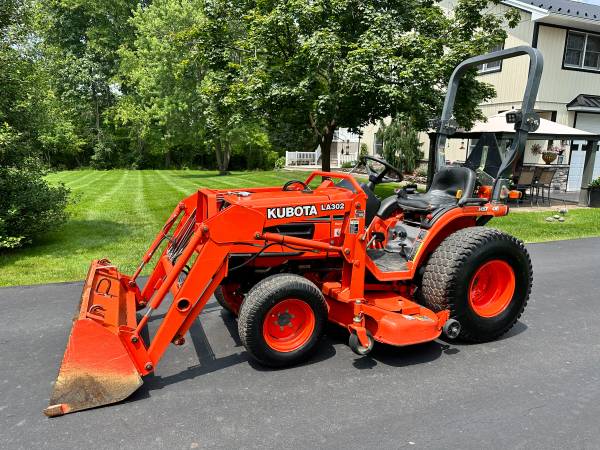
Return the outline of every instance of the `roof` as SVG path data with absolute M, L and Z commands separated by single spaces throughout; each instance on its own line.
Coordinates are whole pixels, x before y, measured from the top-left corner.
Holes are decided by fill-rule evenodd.
M 579 94 L 577 97 L 567 104 L 567 108 L 570 110 L 590 110 L 594 111 L 600 109 L 600 96 L 595 95 Z
M 562 139 L 598 140 L 600 136 L 592 133 L 567 126 L 541 118 L 539 129 L 530 134 L 530 139 L 535 140 Z M 476 122 L 470 130 L 459 130 L 451 137 L 474 137 L 483 133 L 493 133 L 507 135 L 515 134 L 514 125 L 506 122 L 506 112 L 489 117 L 486 122 L 480 121 Z
M 519 9 L 530 12 L 532 21 L 534 21 L 561 26 L 575 27 L 598 33 L 600 29 L 600 4 L 587 3 L 582 1 L 570 0 L 500 0 L 504 4 Z
M 524 3 L 546 10 L 551 13 L 569 16 L 571 17 L 584 18 L 600 21 L 600 5 L 571 0 L 545 0 L 529 1 L 525 0 Z

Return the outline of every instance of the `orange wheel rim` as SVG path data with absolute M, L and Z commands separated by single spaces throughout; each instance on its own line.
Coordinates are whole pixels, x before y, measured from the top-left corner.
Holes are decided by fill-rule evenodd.
M 498 315 L 506 309 L 512 299 L 515 289 L 515 275 L 511 266 L 505 261 L 496 259 L 489 261 L 481 266 L 476 272 L 472 278 L 469 288 L 469 303 L 473 311 L 481 317 L 492 317 Z
M 310 306 L 304 301 L 297 299 L 284 299 L 270 309 L 265 318 L 263 325 L 263 336 L 268 346 L 277 351 L 282 352 L 290 352 L 299 349 L 309 341 L 313 333 L 316 321 L 314 312 Z

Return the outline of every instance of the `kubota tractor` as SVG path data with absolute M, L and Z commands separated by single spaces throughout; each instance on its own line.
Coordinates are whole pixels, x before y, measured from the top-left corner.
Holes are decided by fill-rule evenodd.
M 123 400 L 142 384 L 142 377 L 154 371 L 169 344 L 182 345 L 188 330 L 214 292 L 221 306 L 238 316 L 239 335 L 249 355 L 267 366 L 284 366 L 297 363 L 312 354 L 328 320 L 349 330 L 349 346 L 360 355 L 366 355 L 376 342 L 399 347 L 434 340 L 444 331 L 448 337 L 480 342 L 495 339 L 512 327 L 524 310 L 532 285 L 532 268 L 527 251 L 519 240 L 485 225 L 492 217 L 507 215 L 510 172 L 523 155 L 527 135 L 540 123 L 533 109 L 542 69 L 542 57 L 536 49 L 519 47 L 468 59 L 458 66 L 452 76 L 438 128 L 435 161 L 436 170 L 429 188 L 424 194 L 406 188 L 381 201 L 373 192 L 377 184 L 403 177 L 398 169 L 372 156 L 363 158 L 369 181 L 361 185 L 352 174 L 314 172 L 304 181 L 291 180 L 282 186 L 233 190 L 201 189 L 180 202 L 144 256 L 133 276 L 122 275 L 108 260 L 95 260 L 89 269 L 80 304 L 46 414 L 54 416 Z M 482 63 L 528 54 L 530 61 L 529 76 L 521 111 L 506 115 L 515 125 L 515 137 L 493 179 L 485 170 L 484 154 L 475 168 L 445 165 L 444 148 L 453 128 L 451 116 L 459 80 L 465 71 Z M 166 313 L 152 339 L 142 338 L 149 319 L 170 292 L 172 297 Z M 142 290 L 135 281 L 156 253 L 157 262 Z

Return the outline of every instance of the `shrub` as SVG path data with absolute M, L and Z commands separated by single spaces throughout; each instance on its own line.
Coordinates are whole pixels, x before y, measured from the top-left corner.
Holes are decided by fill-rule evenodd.
M 589 183 L 588 188 L 594 190 L 600 190 L 600 176 Z
M 285 168 L 286 162 L 286 158 L 284 156 L 277 158 L 277 160 L 275 162 L 274 167 L 276 170 L 280 170 L 284 168 Z
M 348 162 L 343 162 L 341 166 L 343 168 L 352 168 L 356 166 L 356 161 L 350 161 Z
M 108 169 L 118 166 L 115 162 L 115 155 L 113 149 L 107 144 L 102 142 L 98 142 L 94 147 L 94 152 L 91 158 L 90 164 L 93 168 L 102 170 L 103 169 Z
M 368 155 L 368 147 L 366 143 L 361 143 L 359 153 L 359 157 L 366 156 Z
M 265 157 L 265 162 L 262 168 L 265 170 L 272 170 L 276 165 L 276 163 L 279 158 L 279 154 L 275 151 L 267 151 Z M 284 165 L 285 163 L 285 157 L 284 159 Z
M 417 176 L 422 177 L 426 177 L 428 176 L 428 172 L 426 168 L 422 168 L 420 167 L 416 169 L 415 174 Z
M 0 190 L 2 194 L 0 198 L 0 249 L 19 247 L 31 242 L 34 238 L 40 234 L 57 228 L 65 222 L 67 218 L 66 208 L 69 197 L 69 191 L 64 185 L 50 186 L 43 177 L 44 173 L 40 166 L 31 160 L 19 167 L 0 167 Z

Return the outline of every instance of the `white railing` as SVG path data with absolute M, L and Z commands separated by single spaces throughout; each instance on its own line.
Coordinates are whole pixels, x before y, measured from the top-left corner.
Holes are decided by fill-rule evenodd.
M 286 166 L 307 166 L 318 165 L 318 161 L 320 156 L 320 149 L 318 149 L 318 152 L 292 152 L 286 151 Z
M 295 166 L 320 166 L 321 150 L 319 146 L 314 152 L 292 152 L 286 151 L 286 167 Z M 334 149 L 332 156 L 332 167 L 340 167 L 345 163 L 355 163 L 358 159 L 358 155 L 353 153 L 349 154 L 343 154 L 340 150 L 336 154 Z
M 358 155 L 356 154 L 338 154 L 338 163 L 340 167 L 344 164 L 347 163 L 356 163 L 358 159 Z

